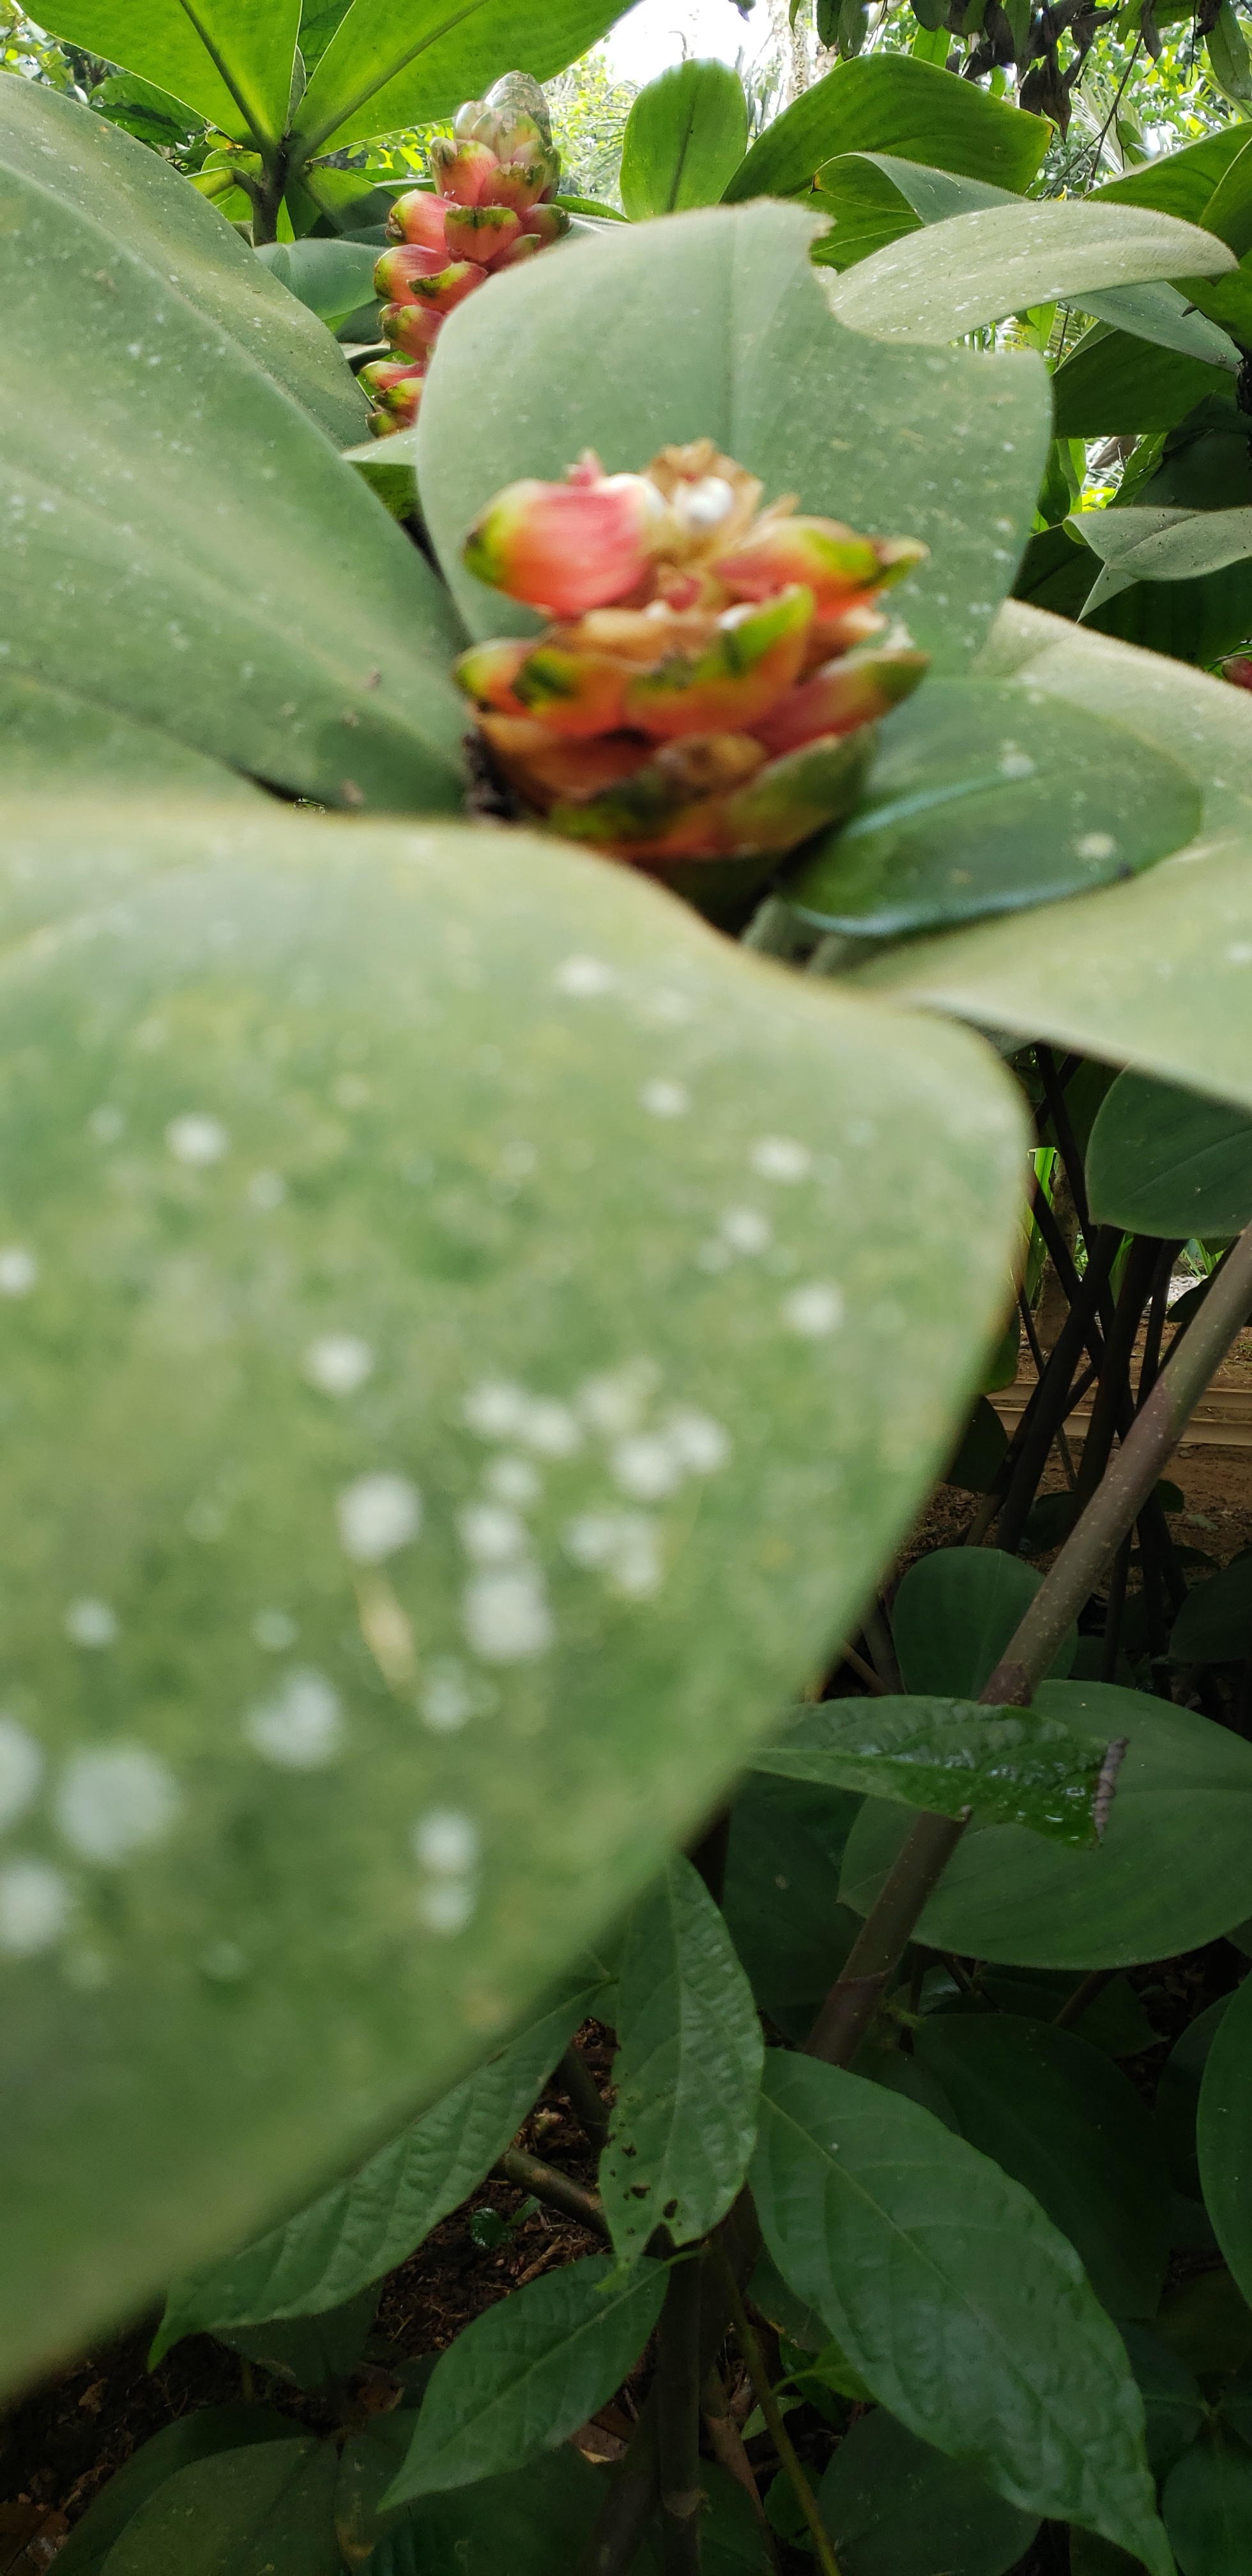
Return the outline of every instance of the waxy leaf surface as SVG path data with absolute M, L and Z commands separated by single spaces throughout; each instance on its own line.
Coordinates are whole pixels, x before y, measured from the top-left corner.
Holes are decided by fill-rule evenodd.
M 1096 1842 L 1095 1806 L 1108 1744 L 1033 1712 L 981 1707 L 968 1700 L 915 1697 L 886 1697 L 857 1701 L 836 1700 L 800 1712 L 794 1729 L 754 1757 L 757 1771 L 887 1798 L 956 1818 L 970 1811 L 983 1823 L 1017 1823 L 1076 1849 Z
M 1086 1180 L 1093 1218 L 1128 1231 L 1186 1240 L 1218 1241 L 1241 1230 L 1252 1216 L 1252 1115 L 1127 1071 L 1114 1083 L 1097 1112 L 1086 1153 Z

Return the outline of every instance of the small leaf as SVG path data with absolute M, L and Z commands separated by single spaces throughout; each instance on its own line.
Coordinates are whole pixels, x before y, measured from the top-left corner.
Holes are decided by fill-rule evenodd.
M 678 1854 L 627 1919 L 619 1970 L 617 2016 L 616 2098 L 608 2139 L 599 2161 L 599 2188 L 615 2251 L 623 2266 L 635 2259 L 662 2224 L 679 2246 L 715 2227 L 738 2196 L 754 2141 L 763 2044 L 752 1993 L 719 1910 L 690 1862 Z
M 974 1700 L 985 1686 L 1039 1589 L 1043 1578 L 1033 1569 L 995 1549 L 946 1548 L 920 1558 L 905 1572 L 892 1605 L 892 1641 L 908 1692 Z M 1068 1631 L 1051 1670 L 1058 1680 L 1068 1673 L 1077 1641 L 1077 1630 Z
M 316 2315 L 271 2321 L 254 2327 L 217 2329 L 219 2340 L 246 2359 L 305 2391 L 320 2391 L 346 2378 L 360 2362 L 378 2307 L 378 2287 L 373 2282 L 344 2303 Z
M 1181 763 L 1162 750 L 1150 755 L 1138 735 L 1101 717 L 1032 702 L 1031 693 L 1010 683 L 935 679 L 885 720 L 868 794 L 852 820 L 819 840 L 785 884 L 786 898 L 804 919 L 849 936 L 894 937 L 1048 903 L 1136 874 L 1189 841 L 1201 826 L 1201 797 Z
M 855 2422 L 839 2443 L 818 2491 L 818 2502 L 843 2576 L 932 2576 L 936 2568 L 959 2568 L 962 2576 L 1005 2576 L 1029 2548 L 1038 2520 L 1002 2500 L 970 2467 L 921 2441 L 882 2407 Z
M 625 2277 L 604 2257 L 593 2255 L 515 2290 L 464 2329 L 435 2366 L 407 2458 L 383 2498 L 385 2508 L 519 2469 L 537 2452 L 555 2448 L 602 2406 L 633 2366 L 659 2318 L 668 2274 L 663 2263 L 645 2263 Z
M 1023 1825 L 1063 1845 L 1087 1849 L 1098 1841 L 1096 1814 L 1102 1776 L 1111 1776 L 1108 1744 L 1090 1735 L 1075 1736 L 1063 1723 L 1035 1712 L 983 1707 L 965 1699 L 914 1696 L 832 1701 L 802 1709 L 787 1734 L 754 1756 L 757 1771 L 885 1798 L 956 1818 L 970 1812 L 982 1823 Z
M 334 332 L 352 314 L 372 302 L 377 247 L 348 240 L 307 239 L 261 246 L 256 254 L 284 287 Z
M 1204 2427 L 1193 2447 L 1175 2464 L 1165 2483 L 1161 2509 L 1182 2576 L 1232 2576 L 1247 2562 L 1248 2536 L 1252 2521 L 1252 2452 L 1236 2434 L 1217 2420 Z
M 632 221 L 717 202 L 744 155 L 748 136 L 748 106 L 739 75 L 723 62 L 688 58 L 664 72 L 639 91 L 630 111 L 623 139 L 620 179 L 623 207 Z
M 1209 1580 L 1196 1586 L 1188 1595 L 1171 1632 L 1170 1655 L 1176 1662 L 1187 1663 L 1240 1661 L 1252 1653 L 1252 1557 L 1241 1555 Z
M 918 1937 L 935 1947 L 1010 1965 L 1081 1968 L 1131 1966 L 1199 1946 L 1246 1917 L 1252 1885 L 1252 1748 L 1222 1726 L 1134 1691 L 1087 1682 L 1043 1684 L 1034 1707 L 1078 1728 L 1091 1727 L 1130 1739 L 1104 1839 L 1098 1852 L 1067 1851 L 1014 1827 L 993 1827 L 964 1838 L 920 1920 Z M 849 1838 L 841 1882 L 843 1901 L 866 1912 L 899 1846 L 904 1828 L 897 1810 L 869 1801 Z
M 1140 2552 L 1155 2576 L 1172 2576 L 1143 2450 L 1143 2408 L 1119 2336 L 1092 2293 L 1075 2252 L 1024 2190 L 918 2106 L 861 2078 L 805 2059 L 771 2052 L 767 2060 L 752 2184 L 767 2246 L 795 2290 L 813 2303 L 880 2401 L 915 2434 L 965 2462 L 1021 2511 L 1076 2521 Z
M 473 2192 L 511 2141 L 569 2040 L 594 2003 L 598 1989 L 592 1984 L 549 2012 L 369 2160 L 357 2173 L 228 2261 L 173 2286 L 152 2355 L 153 2366 L 184 2334 L 308 2316 L 336 2306 L 407 2259 L 436 2225 Z
M 421 2500 L 380 2543 L 368 2564 L 368 2576 L 473 2576 L 552 2576 L 575 2567 L 602 2501 L 603 2476 L 569 2443 L 557 2450 L 537 2455 L 523 2470 Z M 651 2553 L 644 2549 L 629 2576 L 657 2576 Z

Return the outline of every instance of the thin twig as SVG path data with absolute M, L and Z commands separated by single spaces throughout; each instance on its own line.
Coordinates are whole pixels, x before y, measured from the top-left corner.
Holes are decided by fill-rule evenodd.
M 838 1669 L 840 1663 L 847 1663 L 874 1695 L 890 1695 L 886 1684 L 868 1662 L 851 1646 L 844 1644 L 839 1651 L 834 1669 Z
M 566 2093 L 573 2111 L 589 2142 L 598 2153 L 606 2143 L 609 2129 L 609 2115 L 594 2080 L 576 2043 L 571 2042 L 561 2059 L 552 2080 L 556 2087 Z
M 719 2269 L 737 2338 L 770 2436 L 813 2539 L 818 2563 L 825 2576 L 840 2576 L 839 2566 L 813 2494 L 792 2443 L 771 2388 L 768 2374 L 732 2268 L 718 2234 L 710 2241 Z
M 1053 2017 L 1053 2027 L 1062 2029 L 1073 2027 L 1107 1985 L 1115 1972 L 1111 1967 L 1088 1972 Z
M 776 2539 L 765 2513 L 753 2468 L 744 2446 L 740 2429 L 731 2410 L 719 2372 L 714 2367 L 707 2375 L 702 2394 L 702 2414 L 712 2450 L 721 2464 L 749 2496 L 758 2522 L 762 2544 L 772 2570 L 781 2571 Z
M 701 2557 L 701 2515 L 703 2499 L 700 2481 L 699 2442 L 701 2385 L 700 2324 L 702 2259 L 675 2262 L 670 2271 L 657 2342 L 658 2444 L 664 2576 L 699 2576 Z
M 498 2159 L 494 2171 L 505 2181 L 525 2191 L 535 2198 L 608 2240 L 609 2231 L 600 2199 L 568 2176 L 525 2151 L 512 2148 Z

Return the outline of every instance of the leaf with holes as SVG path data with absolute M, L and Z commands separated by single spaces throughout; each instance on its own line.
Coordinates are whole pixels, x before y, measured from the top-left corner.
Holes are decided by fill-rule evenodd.
M 754 2141 L 763 2044 L 753 1996 L 719 1910 L 690 1862 L 678 1854 L 633 1909 L 626 1926 L 619 1970 L 617 2012 L 616 2100 L 599 2167 L 599 2188 L 616 2253 L 624 2265 L 638 2257 L 656 2228 L 664 2225 L 679 2246 L 716 2226 L 738 2195 Z

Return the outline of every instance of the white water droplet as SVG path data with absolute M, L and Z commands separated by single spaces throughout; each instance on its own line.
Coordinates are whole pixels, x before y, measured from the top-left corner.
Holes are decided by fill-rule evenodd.
M 597 998 L 612 990 L 616 980 L 615 971 L 601 960 L 585 955 L 575 955 L 565 959 L 555 971 L 554 980 L 557 991 L 572 998 Z
M 639 1097 L 642 1107 L 652 1115 L 666 1120 L 684 1116 L 691 1108 L 691 1097 L 686 1088 L 678 1082 L 658 1078 L 647 1082 L 641 1088 Z
M 757 1140 L 750 1149 L 749 1160 L 752 1167 L 761 1177 L 784 1184 L 794 1184 L 806 1178 L 812 1170 L 813 1158 L 810 1148 L 798 1140 L 779 1136 L 767 1136 Z
M 506 1563 L 526 1555 L 530 1534 L 516 1512 L 503 1504 L 477 1503 L 466 1507 L 457 1515 L 457 1529 L 465 1552 L 475 1563 L 488 1564 Z
M 782 1301 L 781 1314 L 788 1328 L 802 1337 L 813 1339 L 824 1338 L 834 1333 L 843 1321 L 844 1303 L 842 1292 L 833 1282 L 813 1282 L 794 1290 Z
M 44 1768 L 44 1757 L 40 1745 L 8 1713 L 0 1713 L 0 1828 L 6 1827 L 30 1806 L 37 1792 Z
M 1115 837 L 1107 832 L 1095 831 L 1082 836 L 1073 843 L 1074 854 L 1079 858 L 1098 862 L 1112 858 L 1115 854 L 1118 846 Z
M 96 1598 L 82 1598 L 71 1603 L 65 1613 L 64 1624 L 66 1633 L 73 1643 L 85 1649 L 103 1649 L 115 1643 L 120 1632 L 118 1619 L 110 1605 Z
M 355 1562 L 372 1564 L 382 1561 L 417 1538 L 422 1522 L 422 1502 L 417 1488 L 410 1480 L 394 1472 L 381 1471 L 361 1477 L 339 1494 L 336 1507 L 341 1544 L 346 1555 Z
M 72 1891 L 61 1871 L 35 1859 L 19 1859 L 0 1869 L 0 1951 L 16 1957 L 36 1955 L 54 1945 L 66 1928 L 72 1909 Z
M 478 1829 L 469 1815 L 450 1809 L 431 1809 L 418 1817 L 412 1829 L 411 1842 L 414 1855 L 422 1867 L 437 1875 L 460 1875 L 476 1867 L 481 1856 L 481 1840 Z
M 494 1460 L 486 1472 L 485 1482 L 488 1490 L 494 1499 L 511 1506 L 525 1507 L 539 1501 L 543 1490 L 542 1480 L 534 1466 L 524 1459 L 507 1455 Z
M 463 1629 L 472 1651 L 490 1664 L 531 1660 L 548 1651 L 555 1641 L 556 1631 L 540 1571 L 529 1565 L 478 1574 L 466 1587 L 462 1604 Z
M 20 1298 L 30 1293 L 37 1283 L 39 1275 L 39 1265 L 33 1253 L 24 1246 L 7 1246 L 0 1249 L 0 1295 L 12 1298 Z
M 313 1669 L 297 1668 L 288 1675 L 274 1696 L 247 1711 L 242 1726 L 246 1738 L 267 1760 L 281 1768 L 303 1771 L 323 1768 L 335 1758 L 342 1745 L 345 1733 L 342 1704 L 338 1693 L 326 1676 Z
M 714 1418 L 693 1408 L 678 1408 L 662 1425 L 663 1435 L 671 1451 L 689 1472 L 703 1475 L 717 1472 L 729 1461 L 732 1446 L 728 1433 Z
M 266 1170 L 253 1175 L 247 1184 L 247 1196 L 250 1203 L 262 1212 L 271 1212 L 283 1203 L 287 1195 L 287 1182 L 280 1173 Z
M 683 1481 L 684 1463 L 663 1435 L 642 1431 L 616 1443 L 611 1452 L 609 1463 L 614 1482 L 634 1500 L 657 1501 L 674 1492 Z
M 205 1113 L 187 1112 L 173 1119 L 166 1126 L 165 1139 L 170 1152 L 182 1163 L 195 1167 L 209 1167 L 222 1160 L 229 1150 L 230 1140 L 228 1131 L 220 1121 Z
M 264 1609 L 257 1614 L 252 1623 L 252 1634 L 256 1643 L 267 1652 L 279 1652 L 287 1650 L 295 1643 L 299 1633 L 296 1622 L 285 1612 L 275 1609 Z
M 304 1355 L 303 1372 L 308 1382 L 319 1391 L 334 1397 L 347 1397 L 367 1381 L 374 1367 L 374 1354 L 369 1344 L 351 1333 L 322 1336 L 310 1344 Z
M 767 1250 L 773 1238 L 773 1229 L 770 1221 L 764 1214 L 748 1206 L 736 1206 L 725 1211 L 721 1218 L 719 1230 L 723 1239 L 734 1251 L 747 1256 L 753 1256 Z
M 120 1866 L 141 1850 L 163 1840 L 173 1824 L 181 1802 L 175 1777 L 166 1763 L 142 1745 L 122 1743 L 93 1749 L 74 1756 L 66 1767 L 55 1799 L 55 1819 L 62 1836 L 85 1858 L 105 1866 Z

